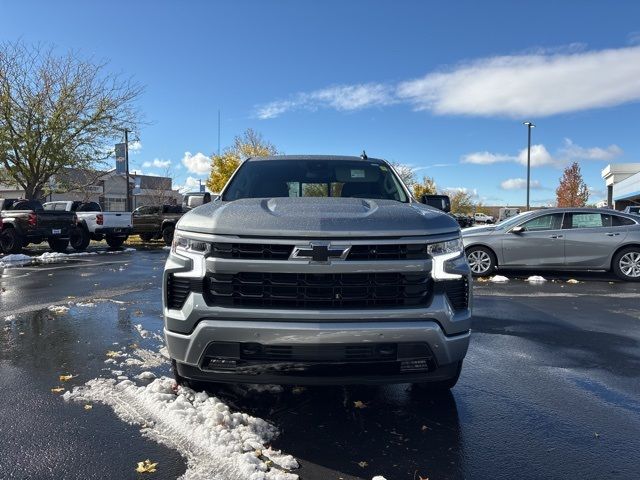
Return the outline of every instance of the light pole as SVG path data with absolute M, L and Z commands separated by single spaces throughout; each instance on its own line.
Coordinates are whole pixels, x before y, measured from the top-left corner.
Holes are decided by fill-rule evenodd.
M 126 172 L 125 170 L 126 180 L 126 211 L 131 213 L 131 200 L 129 180 L 129 169 L 128 146 L 128 136 L 129 130 L 125 128 L 124 130 L 125 142 L 125 166 Z
M 522 124 L 527 126 L 528 132 L 528 137 L 527 160 L 527 183 L 526 204 L 526 210 L 529 211 L 530 207 L 530 177 L 531 143 L 531 129 L 536 127 L 531 121 L 527 121 Z

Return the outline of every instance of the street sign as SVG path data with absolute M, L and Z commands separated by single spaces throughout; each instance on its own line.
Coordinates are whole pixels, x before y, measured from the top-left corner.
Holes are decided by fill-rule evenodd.
M 115 145 L 116 167 L 116 173 L 121 174 L 126 173 L 126 143 L 119 143 Z

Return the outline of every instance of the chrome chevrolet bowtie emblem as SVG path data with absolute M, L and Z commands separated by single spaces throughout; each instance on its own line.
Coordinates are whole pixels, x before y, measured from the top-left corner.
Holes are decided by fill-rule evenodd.
M 350 250 L 351 246 L 333 246 L 327 242 L 313 242 L 308 245 L 294 247 L 290 259 L 295 260 L 309 260 L 310 263 L 329 263 L 330 259 L 345 260 Z

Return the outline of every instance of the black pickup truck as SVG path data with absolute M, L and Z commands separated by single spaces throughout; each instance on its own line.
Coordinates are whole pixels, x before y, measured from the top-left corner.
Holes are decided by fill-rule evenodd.
M 163 239 L 166 245 L 171 245 L 173 238 L 173 234 L 176 224 L 184 213 L 183 208 L 179 205 L 163 205 L 161 206 L 142 206 L 133 211 L 132 215 L 133 229 L 133 233 L 139 235 L 143 241 L 148 242 L 153 239 Z
M 45 211 L 41 203 L 37 201 L 18 199 L 0 199 L 0 250 L 7 254 L 18 253 L 30 243 L 39 244 L 46 240 L 53 251 L 63 252 L 67 249 L 71 232 L 76 227 L 77 217 L 73 212 L 55 211 Z

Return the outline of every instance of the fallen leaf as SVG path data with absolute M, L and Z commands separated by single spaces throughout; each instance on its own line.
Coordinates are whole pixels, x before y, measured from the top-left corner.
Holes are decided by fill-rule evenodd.
M 142 316 L 143 314 L 144 313 L 140 310 L 136 310 L 134 313 L 135 316 Z
M 120 352 L 114 351 L 108 351 L 106 354 L 107 357 L 112 357 L 110 358 L 121 356 Z
M 574 279 L 568 279 L 566 283 L 572 284 L 576 284 L 581 283 L 578 280 Z
M 599 438 L 600 436 L 600 434 L 596 432 L 594 432 L 594 434 L 595 438 Z
M 426 425 L 422 425 L 421 430 L 422 431 L 424 432 L 425 431 L 429 429 Z
M 292 389 L 292 393 L 297 395 L 302 393 L 306 390 L 305 389 L 304 387 L 297 386 Z
M 92 409 L 92 405 L 88 404 L 86 404 L 85 406 L 84 404 L 84 409 L 86 410 L 90 410 Z
M 141 473 L 152 473 L 156 471 L 156 467 L 158 463 L 159 462 L 153 463 L 148 459 L 147 459 L 142 462 L 138 462 L 137 466 L 135 470 L 136 472 Z
M 362 468 L 364 468 L 368 466 L 368 462 L 364 461 L 360 461 L 362 462 L 358 462 L 358 465 Z
M 54 387 L 56 388 L 51 388 L 51 392 L 55 393 L 59 393 L 65 390 L 64 387 Z
M 360 409 L 366 408 L 367 406 L 365 403 L 360 400 L 352 402 L 354 403 L 354 407 Z
M 66 381 L 70 380 L 70 379 L 74 378 L 74 376 L 70 374 L 66 375 L 61 375 L 59 376 L 59 380 L 63 382 Z

